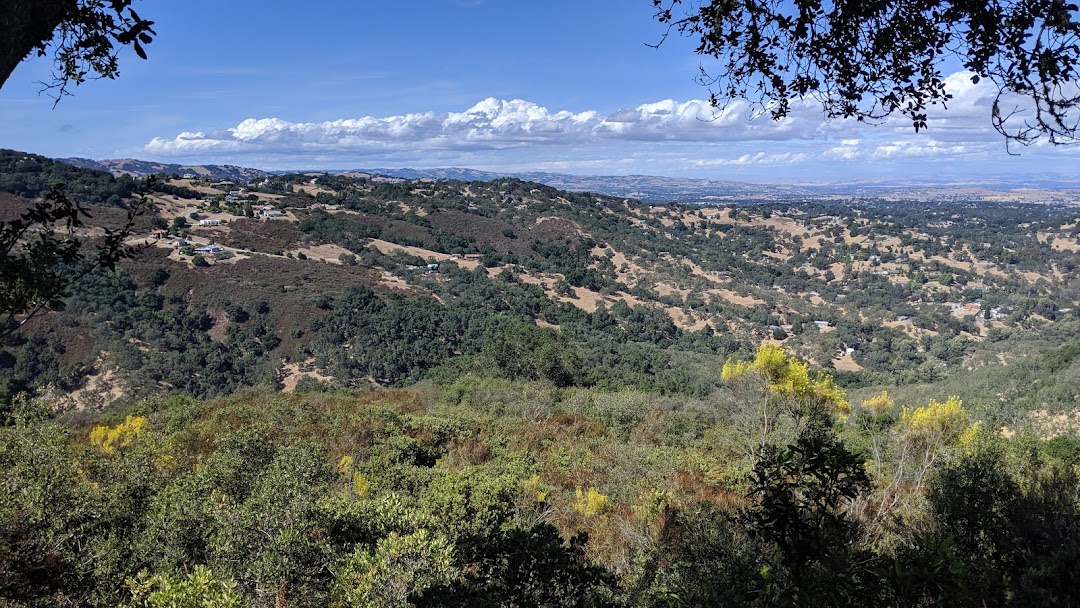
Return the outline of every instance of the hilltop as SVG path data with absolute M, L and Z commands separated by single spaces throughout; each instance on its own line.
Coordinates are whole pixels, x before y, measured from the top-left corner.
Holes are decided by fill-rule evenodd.
M 159 174 L 174 174 L 178 175 L 191 174 L 198 177 L 216 180 L 231 180 L 243 182 L 266 176 L 268 173 L 262 170 L 231 165 L 190 165 L 162 163 L 132 159 L 95 160 L 83 158 L 56 159 L 61 162 L 82 168 L 108 172 L 114 175 L 127 175 L 137 177 Z

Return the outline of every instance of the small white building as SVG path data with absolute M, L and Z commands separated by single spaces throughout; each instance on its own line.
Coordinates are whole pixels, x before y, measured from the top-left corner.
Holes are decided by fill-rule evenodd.
M 202 219 L 198 221 L 200 226 L 219 226 L 223 224 L 223 220 L 219 219 Z
M 282 211 L 275 209 L 262 209 L 259 214 L 261 218 L 282 218 L 286 216 Z
M 212 254 L 224 252 L 224 248 L 222 246 L 215 244 L 209 244 L 196 248 L 195 251 L 197 253 L 205 253 Z

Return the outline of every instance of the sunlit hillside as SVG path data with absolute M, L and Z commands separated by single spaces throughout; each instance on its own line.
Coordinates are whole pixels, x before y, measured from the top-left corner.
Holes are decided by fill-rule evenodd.
M 38 314 L 7 339 L 0 351 L 0 597 L 16 606 L 248 606 L 671 606 L 1076 604 L 1070 568 L 1080 542 L 1077 471 L 1080 464 L 1080 209 L 1075 205 L 867 199 L 778 201 L 722 207 L 647 204 L 624 198 L 564 191 L 515 179 L 469 182 L 319 174 L 262 175 L 247 183 L 166 174 L 149 181 L 80 169 L 31 155 L 6 151 L 0 173 L 2 219 L 15 217 L 57 183 L 85 200 L 90 216 L 76 234 L 91 246 L 131 208 L 142 209 L 126 242 L 136 250 L 113 271 L 82 267 L 63 308 Z

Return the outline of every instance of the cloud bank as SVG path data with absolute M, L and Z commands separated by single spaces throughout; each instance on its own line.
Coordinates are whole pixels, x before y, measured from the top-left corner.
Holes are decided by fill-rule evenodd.
M 989 127 L 990 107 L 995 91 L 987 81 L 972 84 L 971 75 L 963 72 L 949 76 L 946 83 L 953 96 L 948 108 L 931 109 L 928 132 L 915 134 L 907 121 L 895 116 L 878 125 L 823 118 L 819 106 L 795 101 L 788 116 L 774 122 L 760 108 L 739 100 L 717 109 L 704 100 L 663 100 L 612 111 L 551 109 L 527 100 L 487 98 L 462 111 L 409 113 L 389 116 L 366 116 L 319 122 L 297 122 L 276 118 L 249 118 L 230 128 L 181 133 L 171 138 L 156 137 L 138 152 L 159 159 L 179 158 L 222 159 L 243 163 L 245 159 L 296 166 L 313 166 L 318 163 L 392 162 L 488 167 L 580 165 L 623 172 L 663 169 L 664 162 L 685 172 L 745 168 L 905 162 L 996 158 L 1006 155 L 1001 137 Z
M 227 130 L 184 132 L 171 139 L 155 138 L 144 147 L 148 153 L 167 156 L 247 152 L 332 152 L 379 153 L 394 149 L 495 150 L 538 145 L 577 145 L 606 141 L 696 141 L 707 142 L 815 138 L 817 123 L 801 117 L 790 117 L 778 122 L 752 117 L 745 103 L 735 103 L 717 110 L 701 99 L 682 102 L 666 100 L 617 111 L 607 116 L 592 110 L 577 112 L 566 110 L 553 111 L 530 101 L 488 98 L 461 112 L 429 112 L 380 117 L 369 116 L 321 122 L 292 122 L 276 118 L 250 118 Z

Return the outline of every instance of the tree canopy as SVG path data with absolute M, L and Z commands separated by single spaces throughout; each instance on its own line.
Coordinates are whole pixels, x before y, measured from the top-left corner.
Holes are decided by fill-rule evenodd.
M 143 46 L 152 42 L 153 21 L 141 18 L 132 7 L 134 0 L 11 0 L 0 5 L 0 29 L 4 34 L 0 39 L 0 87 L 4 84 L 19 63 L 36 51 L 37 56 L 51 55 L 54 62 L 53 80 L 45 86 L 54 92 L 58 101 L 72 84 L 80 84 L 88 78 L 114 78 L 119 74 L 118 52 L 129 44 L 140 57 L 147 58 Z
M 84 239 L 78 238 L 77 231 L 90 216 L 86 208 L 65 196 L 59 188 L 54 188 L 41 200 L 35 202 L 18 218 L 9 222 L 0 222 L 0 283 L 4 288 L 0 298 L 0 341 L 27 322 L 29 318 L 42 311 L 63 308 L 71 284 L 89 268 L 96 266 L 111 268 L 120 260 L 133 254 L 134 250 L 123 243 L 131 230 L 138 207 L 129 211 L 126 222 L 119 230 L 103 228 L 104 237 L 93 255 L 84 249 Z
M 819 102 L 826 116 L 876 122 L 896 113 L 909 119 L 916 131 L 927 128 L 928 108 L 951 100 L 942 71 L 962 68 L 970 72 L 973 84 L 988 78 L 998 90 L 989 117 L 995 129 L 1009 141 L 1027 145 L 1043 140 L 1055 144 L 1076 143 L 1080 100 L 1077 66 L 1080 55 L 1080 23 L 1077 5 L 1063 0 L 918 0 L 911 2 L 870 0 L 653 0 L 656 19 L 672 31 L 697 41 L 697 54 L 717 60 L 714 67 L 703 66 L 699 81 L 710 89 L 713 106 L 720 106 L 730 99 L 748 99 L 777 120 L 788 115 L 793 99 Z

